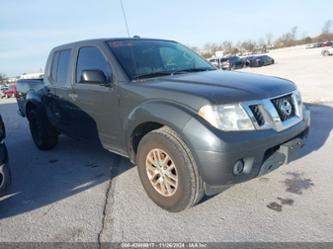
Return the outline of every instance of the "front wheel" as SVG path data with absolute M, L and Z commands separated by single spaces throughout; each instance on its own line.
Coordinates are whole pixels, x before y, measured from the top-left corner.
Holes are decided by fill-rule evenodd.
M 46 115 L 40 110 L 36 108 L 34 109 L 33 109 L 28 112 L 28 116 L 30 131 L 34 142 L 37 147 L 41 150 L 49 150 L 53 148 L 57 145 L 58 139 L 58 134 L 57 132 L 52 126 L 47 119 Z
M 179 212 L 194 205 L 201 200 L 204 194 L 203 184 L 194 159 L 189 149 L 176 132 L 167 127 L 163 127 L 146 134 L 140 142 L 136 158 L 138 167 L 138 172 L 142 183 L 149 197 L 159 206 L 171 212 Z

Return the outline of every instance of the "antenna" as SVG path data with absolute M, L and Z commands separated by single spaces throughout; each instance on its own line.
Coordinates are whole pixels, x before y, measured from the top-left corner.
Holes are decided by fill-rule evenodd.
M 126 30 L 129 38 L 130 36 L 130 34 L 128 24 L 126 15 L 122 0 L 120 0 L 120 2 L 122 10 L 123 16 L 125 22 Z

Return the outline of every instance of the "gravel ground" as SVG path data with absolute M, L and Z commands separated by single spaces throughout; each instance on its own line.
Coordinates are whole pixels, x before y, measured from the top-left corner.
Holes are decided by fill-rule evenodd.
M 39 152 L 33 144 L 29 133 L 26 121 L 16 114 L 16 103 L 8 100 L 0 104 L 0 111 L 4 119 L 7 130 L 7 141 L 13 176 L 12 194 L 0 200 L 0 241 L 154 241 L 333 241 L 333 216 L 332 212 L 333 202 L 333 167 L 332 163 L 333 139 L 333 104 L 316 104 L 310 105 L 312 113 L 312 130 L 302 158 L 273 172 L 266 176 L 235 186 L 220 194 L 201 203 L 193 208 L 177 214 L 170 214 L 157 207 L 146 195 L 139 181 L 136 168 L 131 165 L 128 160 L 98 148 L 62 136 L 56 149 L 46 152 Z
M 303 94 L 306 101 L 316 102 L 327 100 L 327 103 L 313 103 L 309 106 L 312 112 L 312 129 L 302 158 L 263 177 L 235 186 L 216 196 L 205 200 L 197 206 L 181 213 L 171 214 L 157 207 L 146 195 L 139 181 L 136 169 L 127 159 L 80 141 L 76 141 L 62 136 L 57 147 L 53 150 L 45 152 L 38 151 L 32 142 L 26 120 L 16 115 L 17 107 L 14 99 L 0 101 L 0 111 L 6 125 L 9 154 L 13 177 L 11 194 L 0 199 L 0 241 L 64 241 L 68 242 L 77 241 L 102 242 L 107 241 L 231 241 L 333 241 L 333 181 L 332 153 L 333 149 L 333 85 L 329 80 L 333 73 L 326 68 L 333 61 L 332 57 L 322 58 L 319 50 L 305 50 L 309 60 L 327 62 L 326 66 L 319 67 L 315 62 L 302 69 L 300 55 L 292 55 L 288 61 L 284 52 L 275 51 L 273 56 L 277 61 L 277 65 L 245 70 L 259 73 L 272 74 L 292 79 L 297 83 Z M 318 75 L 319 72 L 327 73 Z
M 333 104 L 327 105 L 312 105 L 312 130 L 302 158 L 263 177 L 235 186 L 220 194 L 203 202 L 193 208 L 177 214 L 171 214 L 162 210 L 152 203 L 145 194 L 140 184 L 136 169 L 133 168 L 115 178 L 114 189 L 110 197 L 113 201 L 108 210 L 112 224 L 108 229 L 108 237 L 115 241 L 216 241 L 320 241 L 333 241 L 333 199 L 333 185 L 332 181 L 333 173 L 332 153 L 333 149 Z

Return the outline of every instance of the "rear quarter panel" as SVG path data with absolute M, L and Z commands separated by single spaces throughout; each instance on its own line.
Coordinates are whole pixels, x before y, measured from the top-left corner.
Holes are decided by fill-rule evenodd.
M 45 87 L 44 82 L 41 80 L 20 80 L 16 82 L 17 96 L 17 100 L 19 111 L 21 115 L 26 116 L 26 104 L 30 101 L 36 102 L 40 102 L 42 97 L 38 95 L 42 94 L 43 90 Z

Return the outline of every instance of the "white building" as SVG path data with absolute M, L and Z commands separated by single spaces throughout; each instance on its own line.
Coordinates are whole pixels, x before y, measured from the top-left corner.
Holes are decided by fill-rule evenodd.
M 38 73 L 25 73 L 19 76 L 21 77 L 18 78 L 23 79 L 39 79 L 43 78 L 44 74 L 45 73 L 40 73 L 40 72 Z
M 9 77 L 5 79 L 5 82 L 8 83 L 15 83 L 17 79 L 17 77 Z

